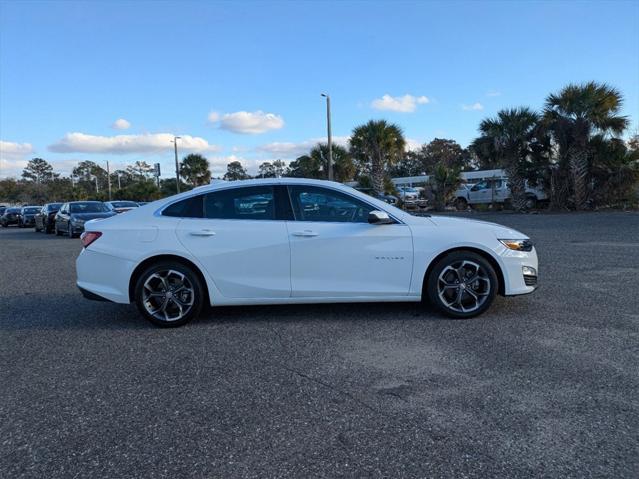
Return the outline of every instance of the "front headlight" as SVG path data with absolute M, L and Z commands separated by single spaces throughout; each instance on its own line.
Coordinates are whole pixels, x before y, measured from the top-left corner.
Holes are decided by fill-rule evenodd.
M 499 239 L 500 243 L 501 243 L 509 249 L 517 251 L 521 251 L 530 252 L 533 247 L 533 242 L 529 239 Z

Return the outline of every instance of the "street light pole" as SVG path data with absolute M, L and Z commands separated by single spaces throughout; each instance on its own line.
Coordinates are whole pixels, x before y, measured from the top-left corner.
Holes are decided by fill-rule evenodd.
M 107 168 L 108 188 L 108 196 L 110 202 L 112 199 L 111 183 L 110 170 L 109 163 L 108 161 L 106 162 Z
M 177 193 L 180 193 L 180 184 L 179 167 L 178 160 L 177 143 L 177 139 L 178 139 L 182 138 L 178 136 L 174 136 L 174 141 L 173 139 L 174 146 L 175 158 L 176 180 L 176 187 Z
M 320 95 L 326 98 L 327 118 L 327 125 L 328 147 L 328 180 L 333 182 L 333 168 L 332 145 L 331 120 L 330 99 L 330 95 L 323 93 Z

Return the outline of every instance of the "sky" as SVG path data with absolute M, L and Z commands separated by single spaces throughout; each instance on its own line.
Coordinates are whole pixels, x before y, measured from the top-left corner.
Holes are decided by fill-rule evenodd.
M 59 172 L 67 175 L 78 161 L 91 160 L 115 170 L 139 160 L 162 165 L 162 177 L 174 177 L 172 137 L 177 134 L 180 157 L 193 151 L 208 157 L 214 177 L 223 174 L 229 161 L 239 160 L 254 174 L 260 162 L 281 159 L 289 162 L 326 138 L 326 104 L 320 93 L 330 93 L 334 142 L 345 145 L 353 128 L 371 119 L 385 119 L 400 126 L 412 149 L 435 138 L 451 138 L 465 146 L 476 137 L 479 122 L 504 108 L 524 105 L 540 110 L 547 95 L 568 84 L 593 80 L 617 87 L 625 97 L 623 113 L 630 118 L 633 132 L 639 128 L 639 1 L 456 2 L 292 1 L 219 2 L 209 1 L 0 1 L 0 177 L 18 176 L 30 158 L 43 157 Z

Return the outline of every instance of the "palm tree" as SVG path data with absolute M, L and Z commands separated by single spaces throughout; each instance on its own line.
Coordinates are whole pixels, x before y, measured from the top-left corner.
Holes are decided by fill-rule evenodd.
M 372 120 L 355 128 L 350 139 L 350 149 L 352 156 L 364 165 L 365 169 L 370 171 L 373 189 L 376 194 L 384 193 L 384 178 L 386 169 L 401 159 L 404 153 L 406 143 L 401 128 L 384 120 Z
M 209 163 L 206 158 L 199 154 L 189 154 L 180 162 L 180 175 L 190 184 L 194 187 L 207 184 L 210 182 L 211 177 L 211 173 L 209 170 Z
M 537 114 L 526 106 L 499 111 L 496 118 L 484 119 L 480 124 L 479 129 L 483 136 L 493 139 L 495 150 L 508 176 L 512 198 L 513 207 L 519 211 L 524 209 L 526 201 L 525 190 L 526 163 L 529 157 L 531 143 L 534 139 L 539 118 Z
M 569 84 L 558 93 L 547 96 L 544 113 L 544 123 L 552 134 L 560 156 L 560 168 L 569 169 L 576 208 L 583 209 L 589 200 L 590 192 L 586 189 L 591 167 L 590 141 L 593 135 L 621 134 L 628 125 L 628 119 L 619 114 L 623 100 L 621 93 L 610 85 L 589 82 L 581 85 Z

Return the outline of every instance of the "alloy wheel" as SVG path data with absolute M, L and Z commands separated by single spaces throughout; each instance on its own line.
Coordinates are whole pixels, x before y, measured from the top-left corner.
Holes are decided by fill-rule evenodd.
M 195 298 L 195 291 L 193 286 L 189 280 L 185 275 L 178 271 L 170 269 L 155 272 L 148 277 L 144 283 L 142 292 L 143 296 L 142 300 L 144 308 L 148 314 L 161 321 L 169 322 L 178 321 L 188 314 L 193 306 Z
M 437 290 L 439 298 L 445 306 L 453 311 L 461 313 L 470 313 L 479 309 L 485 303 L 491 292 L 491 282 L 487 271 L 479 264 L 473 261 L 467 260 L 462 260 L 451 263 L 441 271 L 437 281 Z

